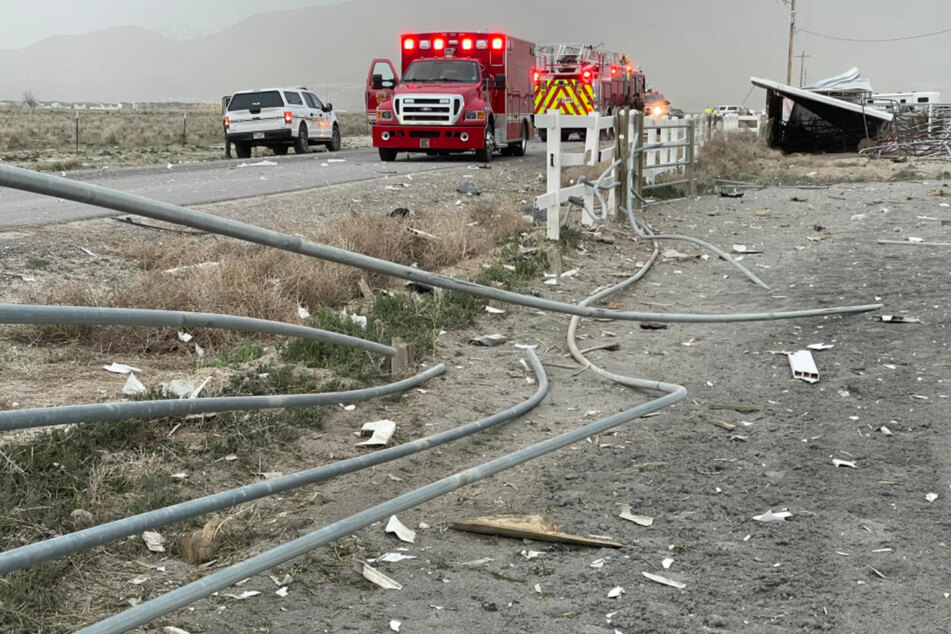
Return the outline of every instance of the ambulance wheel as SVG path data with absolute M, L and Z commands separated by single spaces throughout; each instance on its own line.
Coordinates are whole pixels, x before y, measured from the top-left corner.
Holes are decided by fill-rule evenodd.
M 398 153 L 396 149 L 388 148 L 379 148 L 379 153 L 380 159 L 384 162 L 391 162 L 395 161 Z
M 487 125 L 484 132 L 484 146 L 482 149 L 476 150 L 476 159 L 481 162 L 486 163 L 491 163 L 494 146 L 494 135 L 491 127 Z
M 509 144 L 510 154 L 513 156 L 524 156 L 526 152 L 529 137 L 529 133 L 527 124 L 523 122 L 522 127 L 522 132 L 520 141 L 515 143 Z

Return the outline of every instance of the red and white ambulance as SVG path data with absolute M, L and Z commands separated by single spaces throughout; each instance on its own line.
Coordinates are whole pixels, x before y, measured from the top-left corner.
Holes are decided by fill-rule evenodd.
M 532 135 L 534 44 L 502 33 L 454 32 L 405 33 L 400 38 L 401 58 L 400 74 L 389 59 L 373 59 L 366 83 L 366 104 L 372 132 L 373 146 L 378 148 L 381 160 L 393 161 L 400 152 L 424 152 L 432 156 L 474 150 L 480 161 L 488 162 L 497 150 L 507 155 L 522 156 Z

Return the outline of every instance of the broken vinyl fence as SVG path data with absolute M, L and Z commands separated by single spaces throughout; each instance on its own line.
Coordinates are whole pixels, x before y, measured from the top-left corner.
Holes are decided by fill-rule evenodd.
M 581 306 L 507 291 L 375 258 L 244 223 L 118 191 L 0 164 L 0 185 L 148 217 L 198 229 L 377 273 L 476 296 L 486 299 L 564 314 L 592 318 L 628 321 L 653 321 L 667 323 L 719 323 L 801 318 L 868 312 L 882 307 L 876 304 L 791 311 L 723 314 L 656 313 L 637 311 L 625 311 Z
M 327 465 L 199 498 L 104 524 L 0 553 L 0 574 L 5 574 L 58 557 L 64 556 L 148 530 L 290 490 L 317 483 L 412 455 L 500 425 L 526 413 L 536 407 L 547 394 L 550 385 L 541 363 L 533 349 L 525 348 L 525 354 L 538 382 L 538 389 L 529 399 L 493 416 L 427 437 L 422 438 L 364 456 L 343 460 Z
M 114 634 L 128 631 L 237 583 L 355 532 L 392 515 L 415 507 L 461 488 L 614 428 L 635 419 L 660 410 L 684 398 L 687 392 L 683 386 L 658 383 L 657 388 L 669 392 L 658 398 L 582 427 L 530 446 L 416 489 L 217 572 L 78 631 L 78 634 Z

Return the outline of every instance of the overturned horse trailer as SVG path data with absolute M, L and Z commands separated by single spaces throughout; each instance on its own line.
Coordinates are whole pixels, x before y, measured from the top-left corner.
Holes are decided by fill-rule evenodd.
M 870 145 L 882 129 L 893 120 L 893 115 L 877 108 L 832 97 L 808 90 L 782 84 L 768 80 L 751 77 L 752 85 L 767 89 L 766 110 L 769 126 L 767 139 L 769 146 L 787 152 L 822 153 L 855 152 L 866 145 Z

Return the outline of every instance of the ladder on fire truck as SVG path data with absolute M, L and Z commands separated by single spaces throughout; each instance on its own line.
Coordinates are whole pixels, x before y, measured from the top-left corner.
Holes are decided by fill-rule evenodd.
M 558 74 L 580 74 L 583 69 L 593 67 L 602 73 L 613 66 L 618 67 L 628 63 L 626 56 L 606 49 L 601 44 L 593 45 L 578 43 L 556 43 L 542 46 L 537 49 L 536 56 L 540 68 L 549 73 Z

